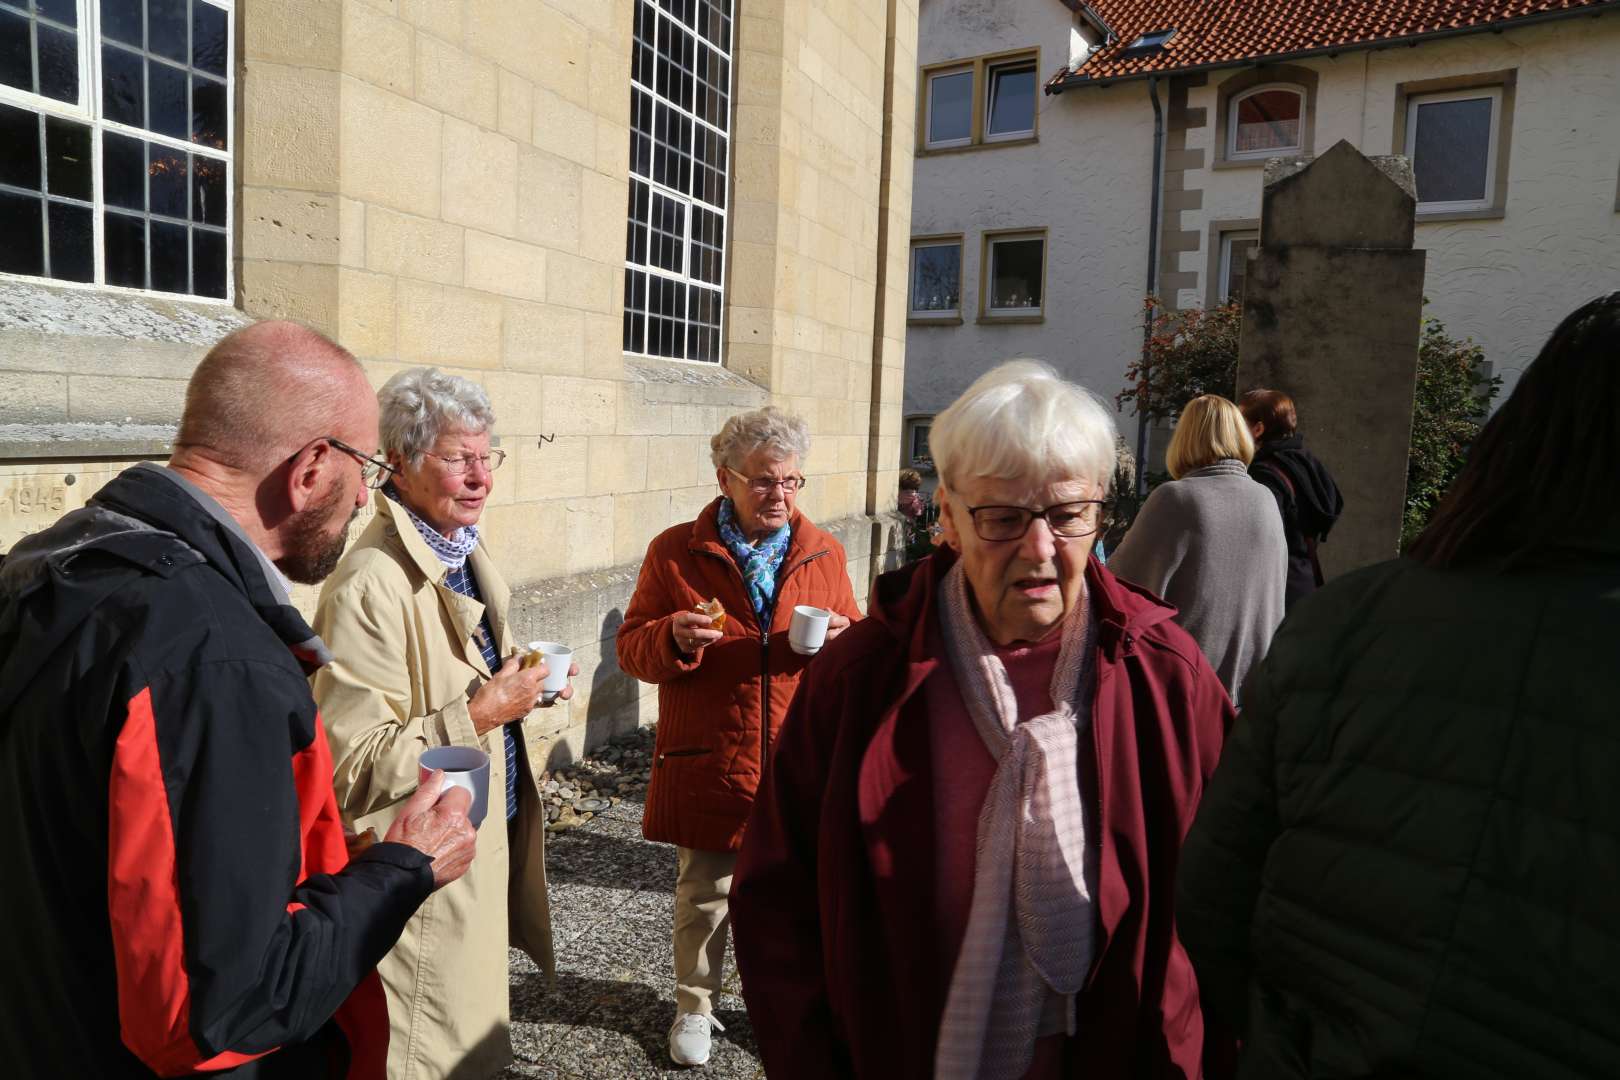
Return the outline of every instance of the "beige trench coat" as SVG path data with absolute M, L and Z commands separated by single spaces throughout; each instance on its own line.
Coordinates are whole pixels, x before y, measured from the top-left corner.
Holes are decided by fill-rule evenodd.
M 504 811 L 505 757 L 499 730 L 476 736 L 467 708 L 469 697 L 491 675 L 475 638 L 485 607 L 444 585 L 445 569 L 400 508 L 379 493 L 375 517 L 322 589 L 315 627 L 336 658 L 313 678 L 313 688 L 331 744 L 338 802 L 360 831 L 371 825 L 384 836 L 402 803 L 418 786 L 418 757 L 429 746 L 474 746 L 490 754 L 490 810 L 479 830 L 477 857 L 465 877 L 429 897 L 378 968 L 388 997 L 391 1026 L 388 1073 L 391 1080 L 489 1077 L 511 1061 L 508 944 L 524 949 L 551 980 L 554 970 L 544 867 L 544 825 L 535 773 L 525 766 L 510 848 Z M 482 545 L 468 559 L 488 608 L 500 655 L 510 655 L 509 590 Z M 545 749 L 526 720 L 522 732 L 529 762 L 543 762 Z

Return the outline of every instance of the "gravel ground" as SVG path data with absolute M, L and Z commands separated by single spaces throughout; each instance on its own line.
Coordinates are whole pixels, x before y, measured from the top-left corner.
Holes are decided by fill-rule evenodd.
M 546 1078 L 550 1080 L 612 1080 L 683 1075 L 718 1080 L 757 1080 L 764 1076 L 729 954 L 723 993 L 715 1011 L 726 1031 L 716 1033 L 710 1062 L 705 1069 L 677 1068 L 667 1057 L 667 1033 L 674 1017 L 671 935 L 676 856 L 672 846 L 647 842 L 640 837 L 641 790 L 638 786 L 618 792 L 619 803 L 548 837 L 548 874 L 557 963 L 557 986 L 549 991 L 536 967 L 520 951 L 511 953 L 512 1035 L 516 1061 L 501 1078 Z M 643 745 L 650 753 L 650 732 L 635 742 L 621 740 L 615 749 L 633 755 Z M 578 771 L 601 770 L 599 754 Z

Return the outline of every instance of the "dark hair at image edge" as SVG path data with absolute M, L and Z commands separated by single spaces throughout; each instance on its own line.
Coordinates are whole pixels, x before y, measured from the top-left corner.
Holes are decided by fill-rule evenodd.
M 1579 539 L 1593 537 L 1620 522 L 1616 509 L 1614 464 L 1620 460 L 1620 295 L 1620 291 L 1585 304 L 1560 322 L 1510 396 L 1485 425 L 1468 454 L 1467 461 L 1429 523 L 1407 552 L 1414 559 L 1434 568 L 1458 567 L 1488 559 L 1505 559 L 1504 567 Z

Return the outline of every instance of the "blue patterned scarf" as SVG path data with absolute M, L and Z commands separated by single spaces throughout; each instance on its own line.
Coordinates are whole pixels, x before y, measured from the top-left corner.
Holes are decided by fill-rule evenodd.
M 771 536 L 752 545 L 740 529 L 732 499 L 723 498 L 719 507 L 718 522 L 719 535 L 739 566 L 750 599 L 762 625 L 768 625 L 769 614 L 774 604 L 774 595 L 777 575 L 791 540 L 791 524 L 785 524 Z
M 476 524 L 458 528 L 451 538 L 447 538 L 422 519 L 407 505 L 403 502 L 392 484 L 384 486 L 384 494 L 404 510 L 422 538 L 442 564 L 451 570 L 460 570 L 479 542 L 479 534 Z

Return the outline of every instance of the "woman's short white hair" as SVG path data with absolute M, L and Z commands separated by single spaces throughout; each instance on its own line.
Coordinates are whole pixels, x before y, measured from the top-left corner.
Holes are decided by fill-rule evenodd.
M 479 384 L 465 378 L 441 372 L 435 368 L 414 368 L 399 372 L 390 378 L 378 392 L 380 433 L 384 451 L 398 452 L 413 468 L 420 465 L 422 457 L 445 432 L 481 433 L 494 427 L 495 415 L 487 394 Z
M 738 414 L 729 418 L 711 441 L 711 460 L 716 467 L 738 468 L 747 457 L 762 449 L 778 461 L 796 456 L 801 469 L 810 451 L 810 435 L 808 425 L 802 417 L 784 412 L 774 406 L 767 406 L 758 410 Z
M 1103 485 L 1105 496 L 1115 469 L 1116 429 L 1111 410 L 1093 393 L 1060 377 L 1051 366 L 1031 359 L 1005 362 L 983 375 L 933 421 L 928 442 L 945 488 L 971 476 L 1045 483 L 1078 478 Z

